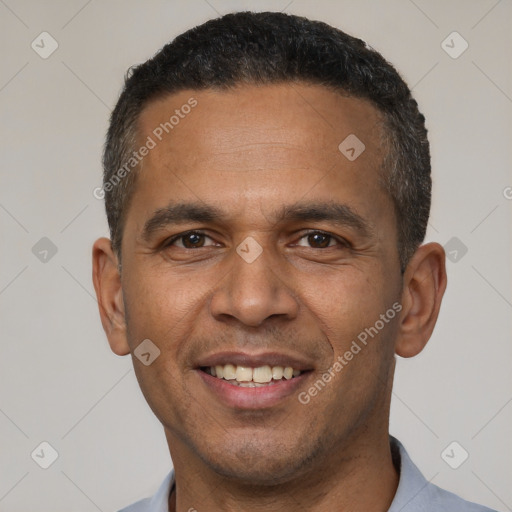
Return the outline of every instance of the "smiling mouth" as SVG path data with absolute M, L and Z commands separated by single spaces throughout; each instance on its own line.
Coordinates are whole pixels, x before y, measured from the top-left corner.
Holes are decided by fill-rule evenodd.
M 200 370 L 218 379 L 223 380 L 232 385 L 242 387 L 264 387 L 278 384 L 280 382 L 293 379 L 306 372 L 291 367 L 275 366 L 266 365 L 253 368 L 254 367 L 230 364 L 226 364 L 199 368 Z

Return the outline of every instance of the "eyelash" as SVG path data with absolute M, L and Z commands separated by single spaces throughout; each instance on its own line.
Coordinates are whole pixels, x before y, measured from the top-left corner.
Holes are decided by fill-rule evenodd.
M 350 246 L 349 242 L 330 233 L 319 230 L 310 230 L 303 234 L 299 239 L 300 240 L 304 238 L 313 234 L 320 234 L 335 240 L 344 248 L 349 248 Z M 201 235 L 211 239 L 207 234 L 199 230 L 192 230 L 180 234 L 173 237 L 167 240 L 163 245 L 163 249 L 170 247 L 174 244 L 174 242 L 187 236 L 193 234 Z M 203 248 L 204 247 L 192 248 L 188 248 L 184 247 L 180 249 L 189 250 L 194 250 Z M 328 249 L 334 247 L 334 246 L 329 245 L 324 248 L 312 248 L 315 249 Z

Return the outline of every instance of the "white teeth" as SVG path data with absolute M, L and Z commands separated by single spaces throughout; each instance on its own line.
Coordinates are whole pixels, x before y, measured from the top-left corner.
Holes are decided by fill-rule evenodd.
M 272 370 L 270 366 L 266 365 L 265 366 L 254 368 L 253 373 L 253 381 L 257 383 L 266 383 L 271 381 L 272 379 Z
M 250 388 L 257 387 L 262 387 L 274 385 L 276 384 L 276 382 L 272 381 L 268 383 L 257 383 L 252 381 L 250 382 L 238 382 L 235 380 L 227 380 L 229 381 L 225 381 L 231 385 L 239 387 L 252 387 Z
M 284 370 L 284 378 L 288 380 L 292 378 L 293 376 L 293 368 L 290 367 L 286 367 Z
M 243 387 L 260 387 L 264 386 L 264 384 L 255 382 L 240 382 L 239 381 L 238 386 Z
M 252 381 L 253 377 L 253 369 L 249 367 L 237 366 L 236 371 L 236 380 L 239 382 L 248 382 Z
M 236 378 L 236 368 L 234 365 L 230 364 L 226 364 L 223 369 L 223 378 L 227 380 L 235 380 Z
M 284 379 L 289 380 L 294 377 L 298 377 L 302 372 L 291 367 L 274 366 L 266 365 L 255 368 L 244 366 L 238 366 L 231 364 L 213 366 L 208 368 L 210 374 L 215 377 L 226 380 L 231 384 L 243 387 L 258 387 L 275 384 L 278 381 Z
M 283 377 L 284 370 L 283 367 L 279 366 L 276 366 L 272 368 L 272 375 L 273 379 L 278 380 L 282 379 Z

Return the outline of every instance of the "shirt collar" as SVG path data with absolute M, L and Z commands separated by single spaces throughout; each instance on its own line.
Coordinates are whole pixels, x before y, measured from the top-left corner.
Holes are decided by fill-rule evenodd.
M 390 436 L 390 442 L 393 459 L 396 468 L 399 473 L 399 484 L 392 503 L 387 512 L 404 512 L 411 509 L 405 508 L 409 506 L 417 505 L 419 500 L 424 498 L 422 491 L 428 487 L 429 483 L 424 477 L 418 468 L 412 461 L 404 447 L 396 438 Z
M 173 468 L 168 474 L 163 481 L 157 491 L 150 500 L 148 504 L 147 511 L 162 512 L 168 512 L 168 501 L 171 490 L 174 488 L 175 483 L 174 472 Z

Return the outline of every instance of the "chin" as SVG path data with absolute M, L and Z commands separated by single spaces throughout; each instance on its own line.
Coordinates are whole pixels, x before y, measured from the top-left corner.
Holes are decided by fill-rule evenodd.
M 252 485 L 273 486 L 285 483 L 306 472 L 308 468 L 308 460 L 313 454 L 305 454 L 303 445 L 288 446 L 283 443 L 272 443 L 268 438 L 261 440 L 253 439 L 249 441 L 245 439 L 237 443 L 232 441 L 228 445 L 221 448 L 218 444 L 214 450 L 209 450 L 203 461 L 215 472 L 231 480 L 237 481 L 242 485 L 247 484 Z

